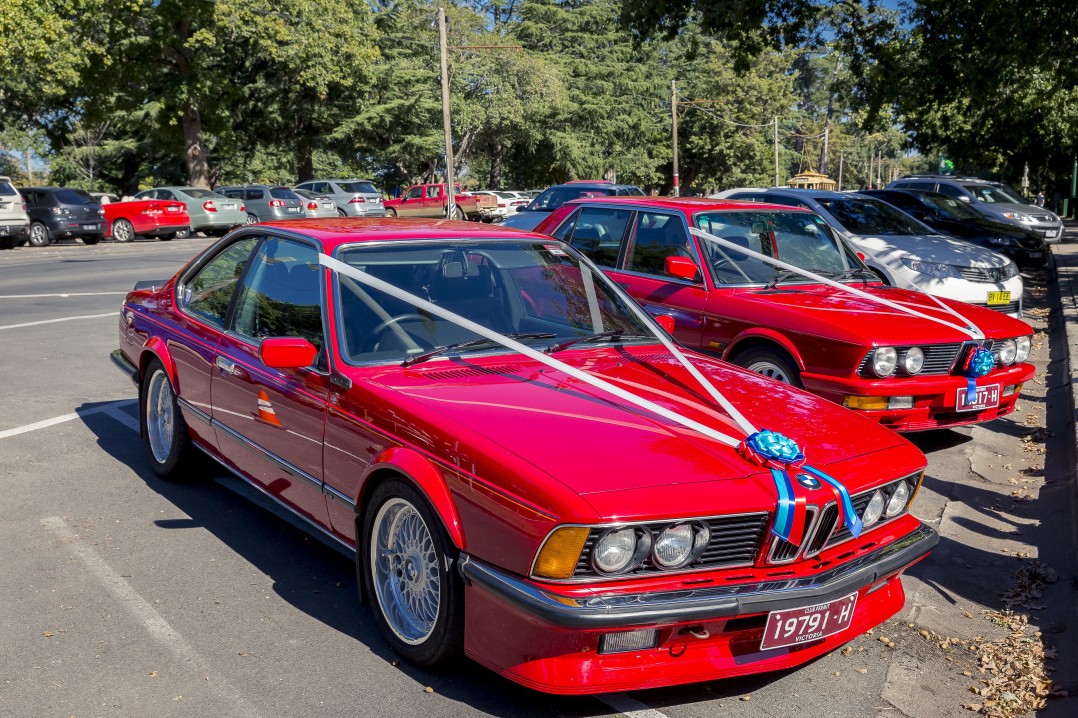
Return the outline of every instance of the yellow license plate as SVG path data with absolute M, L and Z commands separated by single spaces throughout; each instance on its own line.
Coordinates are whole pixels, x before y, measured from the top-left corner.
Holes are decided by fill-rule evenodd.
M 1011 300 L 1011 295 L 1010 291 L 990 291 L 987 296 L 987 303 L 989 306 L 1009 304 Z

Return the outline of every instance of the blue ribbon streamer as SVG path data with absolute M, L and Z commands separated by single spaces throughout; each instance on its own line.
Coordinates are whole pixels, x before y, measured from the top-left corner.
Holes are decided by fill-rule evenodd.
M 844 523 L 854 537 L 858 537 L 863 529 L 863 523 L 857 514 L 847 489 L 841 482 L 814 468 L 806 465 L 801 468 L 815 476 L 832 487 L 837 494 L 842 505 Z
M 774 481 L 778 495 L 776 507 L 776 515 L 773 532 L 784 540 L 789 542 L 794 522 L 795 503 L 794 498 L 794 488 L 787 471 L 780 469 L 771 468 L 770 471 Z

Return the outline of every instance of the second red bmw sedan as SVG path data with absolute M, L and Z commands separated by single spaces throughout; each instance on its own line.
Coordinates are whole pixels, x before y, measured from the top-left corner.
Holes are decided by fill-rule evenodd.
M 1022 384 L 1033 377 L 1034 367 L 1027 363 L 1032 331 L 1026 323 L 987 309 L 885 285 L 821 219 L 807 210 L 777 205 L 691 198 L 622 197 L 582 199 L 565 204 L 535 230 L 570 243 L 605 271 L 653 314 L 673 317 L 675 337 L 685 345 L 707 352 L 782 382 L 804 388 L 901 432 L 961 426 L 991 420 L 1014 411 Z M 860 291 L 847 292 L 763 260 L 765 256 Z M 975 377 L 969 366 L 979 349 L 992 353 Z M 722 240 L 713 242 L 692 229 Z

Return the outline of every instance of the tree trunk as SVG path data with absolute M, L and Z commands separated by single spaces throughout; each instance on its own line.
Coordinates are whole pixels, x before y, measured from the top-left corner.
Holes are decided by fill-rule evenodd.
M 189 185 L 196 188 L 210 189 L 210 182 L 207 152 L 203 137 L 203 127 L 200 113 L 196 105 L 189 101 L 184 109 L 182 120 L 182 126 L 184 137 L 184 152 L 189 178 Z
M 492 190 L 496 190 L 501 189 L 502 173 L 503 149 L 500 138 L 496 137 L 491 144 L 491 163 L 489 181 L 488 187 Z
M 297 149 L 297 158 L 298 162 L 297 170 L 298 182 L 303 182 L 315 179 L 313 167 L 313 152 L 309 145 L 305 143 Z

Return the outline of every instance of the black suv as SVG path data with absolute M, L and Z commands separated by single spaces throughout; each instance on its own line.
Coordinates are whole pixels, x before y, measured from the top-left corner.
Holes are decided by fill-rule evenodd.
M 938 192 L 915 190 L 884 189 L 880 190 L 862 190 L 858 193 L 874 197 L 894 206 L 942 233 L 967 241 L 1008 256 L 1020 267 L 1040 267 L 1046 263 L 1049 251 L 1040 233 L 1011 223 L 991 218 L 977 212 L 964 202 Z
M 61 238 L 77 238 L 89 245 L 98 243 L 104 236 L 106 225 L 102 205 L 85 191 L 78 189 L 50 187 L 32 187 L 18 189 L 26 203 L 30 221 L 29 242 L 35 246 L 44 246 Z

